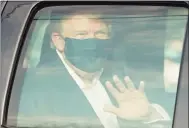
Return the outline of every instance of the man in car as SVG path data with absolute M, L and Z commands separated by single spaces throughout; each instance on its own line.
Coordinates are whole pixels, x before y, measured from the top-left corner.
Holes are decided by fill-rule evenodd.
M 129 76 L 125 76 L 123 80 L 119 78 L 116 74 L 104 82 L 102 79 L 104 72 L 105 61 L 109 58 L 110 52 L 106 49 L 111 48 L 112 44 L 110 33 L 111 33 L 111 24 L 101 19 L 101 17 L 97 15 L 87 14 L 73 14 L 62 19 L 53 27 L 51 35 L 52 45 L 56 50 L 46 56 L 46 60 L 42 58 L 39 67 L 51 66 L 55 68 L 61 67 L 57 74 L 53 73 L 51 74 L 42 82 L 43 78 L 39 78 L 40 82 L 36 80 L 33 84 L 38 87 L 38 91 L 40 96 L 44 94 L 43 98 L 36 97 L 39 102 L 36 102 L 34 110 L 30 114 L 36 113 L 43 116 L 48 115 L 52 116 L 77 117 L 87 118 L 96 117 L 103 126 L 105 128 L 120 128 L 120 119 L 122 122 L 130 121 L 146 123 L 154 122 L 160 120 L 170 120 L 169 116 L 163 108 L 159 104 L 150 103 L 144 91 L 144 81 L 141 81 L 139 88 L 136 88 Z M 45 85 L 43 90 L 41 85 Z M 112 78 L 114 82 L 110 82 Z

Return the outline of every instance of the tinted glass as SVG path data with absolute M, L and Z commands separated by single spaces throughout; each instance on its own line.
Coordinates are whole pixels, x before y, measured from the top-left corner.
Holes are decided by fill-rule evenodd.
M 173 7 L 145 6 L 55 6 L 42 9 L 36 14 L 28 31 L 26 39 L 24 41 L 24 48 L 21 55 L 14 82 L 10 101 L 7 126 L 53 127 L 94 128 L 118 128 L 131 126 L 139 128 L 144 127 L 152 127 L 162 125 L 166 127 L 171 127 L 174 113 L 180 67 L 184 41 L 186 26 L 188 15 L 188 10 L 184 8 Z

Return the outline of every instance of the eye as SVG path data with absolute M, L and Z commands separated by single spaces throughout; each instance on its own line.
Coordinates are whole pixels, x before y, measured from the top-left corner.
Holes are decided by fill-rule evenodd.
M 95 32 L 95 37 L 101 39 L 108 39 L 109 38 L 109 34 L 106 32 L 97 32 L 96 34 Z
M 80 33 L 76 33 L 75 38 L 80 39 L 82 39 L 86 37 L 87 36 L 87 32 L 78 32 Z

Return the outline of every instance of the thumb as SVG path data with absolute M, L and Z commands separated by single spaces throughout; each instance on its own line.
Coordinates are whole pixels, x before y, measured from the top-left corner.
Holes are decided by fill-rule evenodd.
M 105 112 L 109 112 L 114 114 L 117 115 L 118 115 L 119 111 L 119 108 L 118 108 L 113 105 L 105 105 L 103 109 Z

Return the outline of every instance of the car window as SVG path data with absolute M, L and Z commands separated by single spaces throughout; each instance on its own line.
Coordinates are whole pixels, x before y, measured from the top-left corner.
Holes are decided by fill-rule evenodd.
M 7 126 L 26 127 L 52 127 L 95 128 L 99 127 L 106 128 L 139 127 L 150 127 L 162 125 L 169 127 L 172 126 L 175 107 L 177 90 L 179 79 L 179 75 L 188 15 L 188 9 L 177 7 L 149 6 L 53 6 L 44 8 L 38 11 L 34 17 L 24 40 L 24 46 L 19 61 L 13 85 L 8 111 L 7 122 Z

